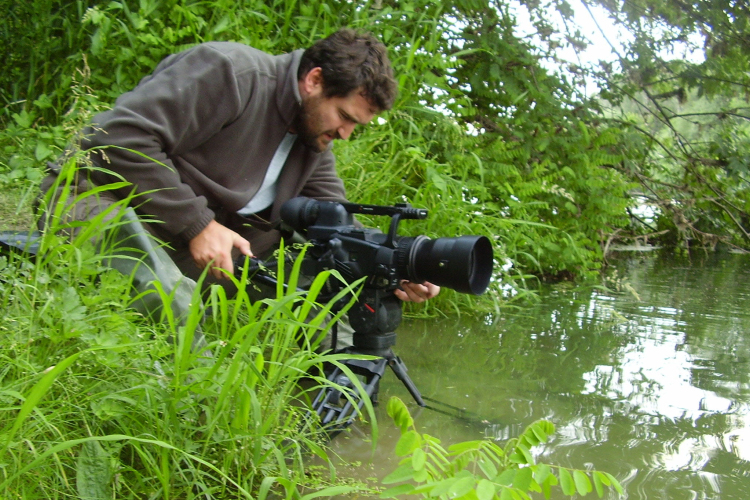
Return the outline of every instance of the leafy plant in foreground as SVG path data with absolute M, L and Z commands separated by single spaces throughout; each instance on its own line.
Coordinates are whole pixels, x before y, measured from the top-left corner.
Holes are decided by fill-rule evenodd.
M 401 430 L 401 437 L 396 446 L 396 454 L 403 457 L 398 468 L 382 480 L 386 484 L 406 482 L 383 492 L 380 498 L 390 498 L 402 495 L 420 495 L 429 498 L 477 500 L 517 500 L 530 499 L 529 493 L 542 493 L 549 499 L 553 487 L 559 486 L 565 495 L 586 495 L 595 489 L 600 498 L 604 495 L 604 487 L 612 488 L 623 495 L 622 487 L 614 476 L 605 472 L 574 470 L 562 467 L 536 463 L 531 451 L 533 447 L 545 442 L 555 429 L 550 421 L 540 420 L 532 424 L 517 438 L 512 439 L 502 448 L 490 440 L 467 441 L 449 446 L 447 451 L 437 438 L 418 432 L 405 404 L 398 397 L 392 397 L 388 404 L 388 413 Z
M 272 488 L 284 497 L 300 499 L 347 493 L 354 488 L 340 484 L 331 465 L 329 478 L 311 475 L 305 461 L 314 454 L 330 465 L 320 428 L 308 410 L 309 394 L 328 383 L 318 367 L 325 362 L 336 364 L 342 356 L 316 353 L 331 305 L 315 305 L 315 300 L 329 273 L 317 277 L 306 293 L 280 288 L 276 298 L 253 302 L 248 295 L 247 267 L 239 279 L 232 277 L 239 291 L 230 301 L 221 287 L 210 288 L 204 302 L 200 285 L 195 288 L 188 317 L 182 322 L 171 314 L 170 297 L 157 281 L 149 293 L 158 294 L 164 304 L 162 318 L 146 319 L 131 308 L 131 278 L 107 267 L 109 258 L 121 251 L 120 258 L 138 259 L 135 249 L 122 242 L 105 252 L 117 227 L 127 222 L 122 216 L 127 199 L 86 222 L 70 220 L 67 213 L 69 200 L 61 196 L 45 217 L 46 227 L 37 256 L 0 256 L 0 308 L 5 312 L 0 328 L 0 488 L 1 498 L 56 498 L 62 494 L 88 498 L 266 498 Z M 73 160 L 65 163 L 58 181 L 69 186 L 80 172 Z M 103 186 L 74 198 L 79 202 L 108 188 Z M 289 282 L 296 283 L 299 264 L 293 266 Z M 193 341 L 199 334 L 206 339 L 202 344 Z M 73 237 L 60 236 L 60 232 L 75 232 Z

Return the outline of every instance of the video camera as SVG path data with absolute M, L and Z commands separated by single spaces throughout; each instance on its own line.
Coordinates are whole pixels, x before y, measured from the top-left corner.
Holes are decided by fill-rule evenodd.
M 416 283 L 428 282 L 464 293 L 479 295 L 485 291 L 492 277 L 493 255 L 491 242 L 486 236 L 466 236 L 431 239 L 425 236 L 410 237 L 397 235 L 398 224 L 405 219 L 426 219 L 428 210 L 415 208 L 406 203 L 386 206 L 318 201 L 303 197 L 288 200 L 281 208 L 282 232 L 288 236 L 296 232 L 305 237 L 310 245 L 302 262 L 302 274 L 313 277 L 323 271 L 336 269 L 348 283 L 365 278 L 358 300 L 348 311 L 349 322 L 354 331 L 353 345 L 344 352 L 379 356 L 378 361 L 351 360 L 346 363 L 353 372 L 364 377 L 364 386 L 367 396 L 375 400 L 379 380 L 384 373 L 386 366 L 390 366 L 420 406 L 425 406 L 420 393 L 407 374 L 405 364 L 389 349 L 395 344 L 396 330 L 402 318 L 402 302 L 392 293 L 406 280 Z M 313 409 L 319 414 L 324 425 L 347 426 L 362 407 L 361 395 L 357 394 L 352 383 L 345 388 L 361 400 L 356 410 L 348 400 L 342 403 L 341 392 L 331 389 L 322 390 L 313 404 Z M 355 223 L 354 214 L 391 216 L 388 234 L 374 228 L 364 228 Z M 338 367 L 328 378 L 340 385 L 347 379 Z M 344 285 L 329 279 L 329 294 L 332 298 Z M 335 325 L 332 346 L 336 346 Z
M 407 203 L 388 206 L 316 201 L 308 198 L 299 197 L 288 201 L 281 208 L 282 221 L 307 238 L 311 245 L 303 265 L 303 274 L 315 275 L 324 270 L 335 269 L 350 283 L 365 277 L 364 288 L 358 302 L 349 312 L 349 321 L 356 333 L 355 346 L 367 349 L 381 349 L 394 345 L 384 335 L 392 335 L 401 318 L 401 303 L 397 300 L 390 300 L 393 296 L 392 291 L 399 287 L 402 280 L 418 283 L 426 281 L 464 293 L 481 295 L 486 289 L 491 279 L 493 262 L 492 245 L 486 236 L 463 236 L 455 238 L 440 238 L 433 240 L 425 236 L 407 237 L 397 235 L 398 223 L 404 219 L 426 219 L 428 210 L 413 208 Z M 360 227 L 355 223 L 354 214 L 383 215 L 392 217 L 388 234 L 377 229 Z

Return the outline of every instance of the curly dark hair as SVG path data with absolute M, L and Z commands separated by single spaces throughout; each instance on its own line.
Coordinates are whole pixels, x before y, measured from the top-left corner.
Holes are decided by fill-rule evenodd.
M 385 46 L 371 34 L 346 28 L 338 31 L 314 44 L 303 53 L 298 72 L 298 78 L 302 79 L 309 71 L 317 67 L 322 68 L 323 92 L 326 97 L 347 97 L 354 89 L 363 88 L 364 96 L 382 111 L 391 109 L 396 97 L 397 87 Z

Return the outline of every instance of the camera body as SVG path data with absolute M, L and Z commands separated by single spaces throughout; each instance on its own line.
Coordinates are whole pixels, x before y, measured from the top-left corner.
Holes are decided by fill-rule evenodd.
M 304 274 L 315 275 L 326 270 L 336 269 L 348 283 L 365 277 L 364 286 L 357 303 L 349 312 L 349 321 L 355 332 L 355 345 L 362 347 L 362 343 L 373 343 L 376 349 L 390 341 L 373 337 L 393 334 L 401 319 L 401 303 L 392 293 L 405 280 L 417 283 L 427 281 L 465 293 L 480 294 L 487 288 L 492 274 L 492 247 L 489 239 L 483 236 L 464 236 L 456 238 L 440 238 L 433 240 L 424 236 L 408 237 L 397 235 L 398 223 L 404 219 L 425 219 L 428 214 L 426 210 L 412 207 L 408 204 L 385 206 L 318 201 L 298 196 L 282 205 L 281 214 L 283 223 L 305 236 L 311 245 L 302 264 Z M 355 221 L 354 214 L 384 215 L 392 217 L 388 234 L 377 229 L 360 227 Z

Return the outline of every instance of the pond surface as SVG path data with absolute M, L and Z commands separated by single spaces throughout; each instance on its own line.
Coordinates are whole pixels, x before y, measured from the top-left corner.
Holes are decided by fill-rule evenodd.
M 573 291 L 547 290 L 539 304 L 490 322 L 466 318 L 459 321 L 403 322 L 395 350 L 408 366 L 410 375 L 423 395 L 442 403 L 427 403 L 444 412 L 418 408 L 393 373 L 387 372 L 381 386 L 381 402 L 396 394 L 409 404 L 419 430 L 440 438 L 444 445 L 486 437 L 504 441 L 519 434 L 529 423 L 542 418 L 553 421 L 558 431 L 539 453 L 542 462 L 577 468 L 591 467 L 614 474 L 622 483 L 629 499 L 750 499 L 750 256 L 708 256 L 700 254 L 677 261 L 652 256 L 615 262 L 618 277 L 609 284 L 620 293 L 594 288 Z M 383 477 L 398 465 L 392 452 L 399 435 L 381 405 L 378 410 L 381 436 L 373 456 L 366 428 L 357 428 L 334 439 L 334 448 L 346 462 L 360 463 L 340 472 L 363 477 Z M 564 498 L 558 489 L 552 498 Z

